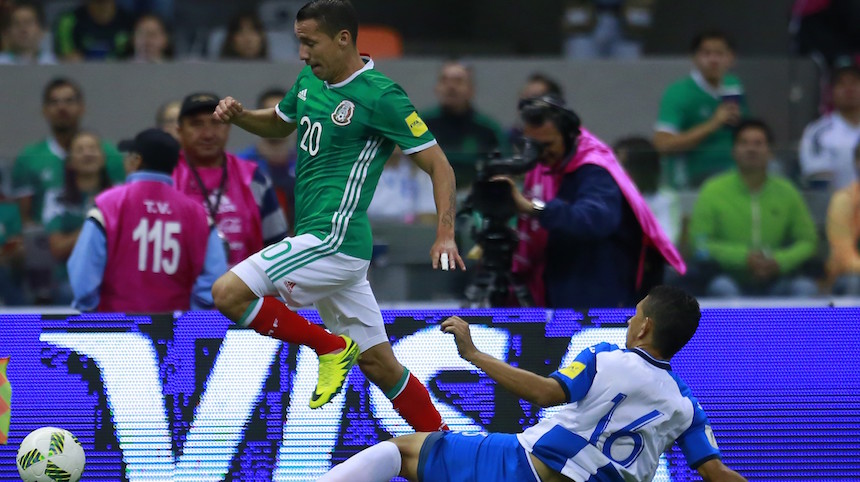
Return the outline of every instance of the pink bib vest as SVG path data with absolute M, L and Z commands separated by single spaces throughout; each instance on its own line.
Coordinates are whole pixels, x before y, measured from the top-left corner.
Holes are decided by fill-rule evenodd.
M 192 290 L 195 281 L 203 269 L 210 228 L 206 214 L 199 204 L 164 182 L 141 180 L 113 188 L 97 196 L 95 203 L 103 215 L 107 248 L 107 261 L 100 293 L 99 312 L 166 312 L 189 309 Z
M 227 176 L 225 191 L 218 202 L 218 190 L 222 183 L 223 167 L 196 167 L 209 198 L 209 203 L 213 208 L 218 204 L 217 212 L 214 221 L 217 228 L 229 243 L 228 264 L 231 267 L 263 248 L 262 229 L 260 211 L 250 188 L 254 172 L 257 167 L 255 163 L 241 159 L 226 152 Z M 173 178 L 177 189 L 199 202 L 208 214 L 209 210 L 204 199 L 204 194 L 187 162 L 183 151 L 180 155 L 179 163 L 173 173 Z
M 563 176 L 574 171 L 585 164 L 593 164 L 605 168 L 617 183 L 624 197 L 632 209 L 643 231 L 642 247 L 637 277 L 637 290 L 643 274 L 646 249 L 650 247 L 658 250 L 666 261 L 682 275 L 686 272 L 685 263 L 675 247 L 663 231 L 633 182 L 616 159 L 610 148 L 586 130 L 582 129 L 573 159 L 559 171 L 553 171 L 543 166 L 538 166 L 526 174 L 524 185 L 524 195 L 530 199 L 538 198 L 547 201 L 554 199 L 560 187 Z M 546 261 L 545 256 L 548 232 L 540 226 L 539 221 L 534 217 L 521 216 L 518 222 L 519 245 L 514 256 L 513 271 L 521 275 L 529 288 L 537 306 L 546 306 L 543 276 Z

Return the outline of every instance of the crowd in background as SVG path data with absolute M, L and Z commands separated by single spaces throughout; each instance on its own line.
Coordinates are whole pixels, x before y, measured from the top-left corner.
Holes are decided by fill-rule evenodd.
M 783 295 L 814 296 L 826 293 L 860 295 L 860 70 L 851 58 L 856 48 L 848 41 L 816 35 L 844 3 L 835 0 L 812 7 L 800 1 L 793 14 L 799 49 L 823 59 L 822 117 L 808 121 L 795 159 L 776 159 L 772 149 L 774 142 L 766 112 L 751 112 L 742 79 L 731 73 L 736 51 L 731 39 L 720 31 L 703 32 L 691 42 L 692 73 L 665 87 L 654 132 L 612 141 L 618 159 L 647 202 L 666 235 L 681 250 L 689 268 L 684 276 L 667 267 L 665 281 L 684 285 L 701 294 L 719 297 Z M 44 87 L 41 109 L 51 135 L 27 146 L 16 157 L 0 211 L 0 287 L 4 304 L 69 304 L 73 297 L 66 264 L 95 197 L 110 186 L 122 183 L 127 171 L 118 147 L 82 129 L 86 87 L 71 79 L 57 78 Z M 165 62 L 178 56 L 171 38 L 170 1 L 126 2 L 115 0 L 86 0 L 48 25 L 39 4 L 24 1 L 4 2 L 0 65 L 92 61 Z M 523 126 L 519 123 L 504 128 L 473 104 L 475 93 L 472 68 L 466 61 L 446 61 L 436 76 L 436 106 L 418 106 L 424 121 L 434 134 L 456 172 L 458 190 L 465 198 L 475 178 L 475 164 L 493 154 L 506 156 L 515 151 Z M 647 28 L 651 1 L 569 1 L 567 55 L 574 57 L 635 56 L 635 28 Z M 295 137 L 285 139 L 262 139 L 235 155 L 252 163 L 255 182 L 277 202 L 255 198 L 263 222 L 277 209 L 288 223 L 264 223 L 258 236 L 268 242 L 294 227 Z M 368 215 L 374 220 L 433 224 L 435 207 L 429 178 L 397 150 L 386 165 Z M 292 36 L 268 33 L 256 11 L 237 14 L 224 29 L 209 37 L 206 56 L 213 59 L 270 60 L 297 50 Z M 229 131 L 217 132 L 217 126 L 194 125 L 188 116 L 180 128 L 181 98 L 153 111 L 154 125 L 177 138 L 185 154 L 195 151 L 199 136 L 211 136 L 223 155 Z M 563 99 L 564 83 L 535 71 L 512 102 L 549 94 Z M 260 93 L 257 108 L 271 108 L 282 99 L 288 86 L 279 86 Z M 809 210 L 809 197 L 826 200 L 827 210 Z M 685 193 L 696 193 L 691 209 L 683 208 Z
M 40 3 L 27 1 L 8 2 L 2 20 L 2 51 L 0 64 L 52 64 L 60 62 L 125 61 L 148 63 L 168 62 L 182 57 L 176 53 L 170 20 L 153 10 L 140 11 L 127 9 L 124 4 L 137 2 L 123 2 L 112 0 L 86 0 L 76 7 L 61 13 L 56 19 L 47 19 Z M 296 44 L 290 35 L 280 35 L 267 31 L 256 10 L 247 10 L 233 16 L 224 29 L 217 29 L 211 32 L 204 51 L 199 53 L 210 59 L 237 60 L 270 60 L 297 57 Z M 200 55 L 187 52 L 183 57 L 190 58 Z M 270 47 L 270 38 L 279 43 Z

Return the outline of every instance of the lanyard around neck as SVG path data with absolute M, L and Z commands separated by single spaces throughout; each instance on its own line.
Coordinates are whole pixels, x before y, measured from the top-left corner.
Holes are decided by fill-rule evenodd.
M 207 209 L 213 222 L 215 221 L 225 188 L 227 179 L 227 161 L 225 158 L 223 165 L 222 174 L 214 206 L 213 205 L 210 200 L 210 192 L 204 184 L 196 168 L 189 163 L 188 165 L 194 176 L 202 192 Z

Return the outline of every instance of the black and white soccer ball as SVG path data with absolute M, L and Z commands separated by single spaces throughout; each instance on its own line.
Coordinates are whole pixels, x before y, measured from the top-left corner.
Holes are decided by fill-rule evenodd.
M 43 427 L 32 432 L 24 439 L 19 448 L 17 455 L 17 465 L 20 476 L 24 482 L 77 482 L 80 478 L 85 466 L 85 456 L 83 448 L 77 438 L 67 430 L 53 427 Z

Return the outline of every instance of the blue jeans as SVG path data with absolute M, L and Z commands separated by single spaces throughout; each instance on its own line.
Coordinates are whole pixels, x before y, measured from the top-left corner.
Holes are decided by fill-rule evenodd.
M 6 266 L 0 266 L 0 300 L 4 306 L 18 306 L 26 304 L 24 294 L 21 288 L 21 280 L 16 277 L 11 269 Z
M 839 277 L 835 283 L 832 290 L 834 295 L 849 296 L 860 296 L 860 274 L 847 274 Z
M 778 278 L 769 284 L 757 289 L 744 288 L 736 281 L 728 275 L 719 275 L 710 282 L 706 291 L 707 296 L 719 298 L 732 298 L 746 296 L 770 296 L 813 297 L 818 294 L 818 288 L 814 280 L 804 276 L 784 277 Z

